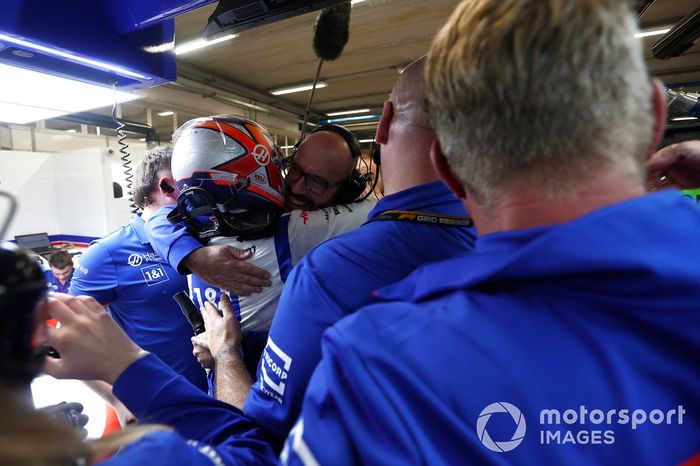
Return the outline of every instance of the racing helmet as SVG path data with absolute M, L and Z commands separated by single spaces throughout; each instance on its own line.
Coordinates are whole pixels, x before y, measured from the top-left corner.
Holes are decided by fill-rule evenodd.
M 33 348 L 32 337 L 34 331 L 37 307 L 46 299 L 47 289 L 46 280 L 37 262 L 19 249 L 3 245 L 0 249 L 0 317 L 2 321 L 0 325 L 0 382 L 9 386 L 28 384 L 39 372 L 44 356 L 43 348 Z
M 281 171 L 282 161 L 279 150 L 267 130 L 255 121 L 239 116 L 211 116 L 191 120 L 182 125 L 173 135 L 173 153 L 171 165 L 172 174 L 181 193 L 178 198 L 178 206 L 169 217 L 172 222 L 184 221 L 191 233 L 204 241 L 214 236 L 236 236 L 240 239 L 253 239 L 271 234 L 284 205 L 284 184 Z

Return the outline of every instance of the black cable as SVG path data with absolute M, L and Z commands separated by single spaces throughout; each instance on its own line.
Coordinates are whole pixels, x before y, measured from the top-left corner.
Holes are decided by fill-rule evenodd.
M 132 186 L 133 178 L 129 148 L 128 144 L 125 142 L 126 138 L 126 135 L 123 130 L 126 124 L 117 118 L 116 112 L 117 108 L 116 89 L 116 85 L 114 82 L 113 87 L 115 97 L 112 109 L 111 115 L 114 122 L 117 126 L 115 130 L 117 137 L 117 142 L 119 146 L 120 159 L 122 162 L 122 166 L 124 169 L 127 193 L 129 196 L 130 207 L 133 214 L 139 213 L 133 198 Z
M 15 197 L 11 194 L 7 192 L 0 191 L 0 196 L 8 198 L 9 206 L 9 210 L 7 216 L 4 221 L 0 229 L 0 241 L 4 237 L 9 227 L 9 226 L 15 215 L 17 207 L 17 202 Z
M 380 174 L 380 166 L 374 163 L 373 155 L 376 142 L 374 140 L 372 143 L 372 149 L 370 153 L 370 161 L 368 165 L 363 159 L 363 162 L 367 168 L 367 176 L 375 176 L 370 189 L 365 195 L 355 201 L 356 202 L 361 202 L 365 200 L 370 197 L 373 193 L 379 201 L 379 197 L 375 191 L 378 181 Z M 371 170 L 373 165 L 375 169 L 374 173 Z

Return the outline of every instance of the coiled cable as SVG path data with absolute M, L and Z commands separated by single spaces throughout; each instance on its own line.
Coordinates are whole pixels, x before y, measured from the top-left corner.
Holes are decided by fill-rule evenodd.
M 117 113 L 116 84 L 114 82 L 113 87 L 115 97 L 111 114 L 112 118 L 116 125 L 117 142 L 119 146 L 119 152 L 125 177 L 127 194 L 128 193 L 131 212 L 135 214 L 138 212 L 138 208 L 135 203 L 133 197 L 132 184 L 133 186 L 133 178 L 130 153 L 128 144 L 125 142 L 126 138 L 126 134 L 122 129 L 127 125 L 117 117 Z

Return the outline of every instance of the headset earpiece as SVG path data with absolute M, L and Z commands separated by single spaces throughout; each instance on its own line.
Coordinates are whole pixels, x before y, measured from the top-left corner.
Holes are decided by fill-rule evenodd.
M 358 200 L 366 188 L 367 181 L 367 177 L 361 173 L 358 169 L 354 168 L 346 182 L 341 185 L 335 198 L 335 204 L 347 204 Z
M 166 182 L 164 181 L 166 180 L 161 180 L 160 185 L 159 185 L 162 190 L 169 194 L 171 194 L 176 190 Z

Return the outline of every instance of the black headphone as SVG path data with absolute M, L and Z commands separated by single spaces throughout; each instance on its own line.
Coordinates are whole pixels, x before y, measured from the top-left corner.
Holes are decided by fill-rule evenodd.
M 334 200 L 335 204 L 347 204 L 358 200 L 366 188 L 368 178 L 357 169 L 356 164 L 348 177 L 340 186 Z M 357 138 L 352 132 L 342 126 L 333 124 L 324 124 L 315 128 L 309 135 L 319 132 L 332 132 L 342 137 L 350 149 L 352 159 L 356 162 L 362 153 L 360 144 Z M 303 140 L 295 144 L 292 154 L 289 159 L 293 160 Z
M 166 180 L 161 180 L 159 187 L 162 189 L 167 193 L 171 194 L 176 190 L 166 182 L 164 181 Z

